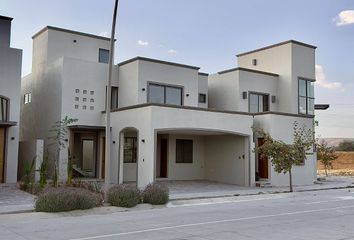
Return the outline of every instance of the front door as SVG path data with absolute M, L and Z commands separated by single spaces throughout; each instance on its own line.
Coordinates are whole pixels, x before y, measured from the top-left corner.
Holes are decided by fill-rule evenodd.
M 268 158 L 262 154 L 258 154 L 258 170 L 259 178 L 269 179 L 268 178 Z M 258 146 L 262 146 L 264 143 L 264 138 L 259 138 L 258 141 Z
M 90 174 L 92 178 L 95 174 L 94 173 L 95 155 L 94 157 L 95 152 L 94 150 L 95 146 L 94 144 L 94 140 L 90 139 L 83 139 L 82 142 L 82 170 L 83 170 Z
M 3 183 L 4 181 L 4 176 L 5 158 L 5 128 L 0 128 L 0 183 Z
M 168 162 L 167 150 L 168 144 L 167 139 L 161 139 L 160 144 L 161 142 L 161 148 L 160 157 L 161 161 L 160 170 L 160 177 L 163 178 L 167 178 L 167 170 Z

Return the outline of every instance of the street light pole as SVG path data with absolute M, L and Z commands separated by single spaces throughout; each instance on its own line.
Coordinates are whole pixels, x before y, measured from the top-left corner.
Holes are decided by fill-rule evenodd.
M 112 73 L 114 53 L 115 33 L 116 22 L 118 6 L 118 0 L 115 0 L 114 10 L 113 17 L 111 34 L 110 43 L 109 55 L 108 72 L 107 86 L 106 103 L 106 115 L 105 138 L 105 180 L 104 187 L 105 201 L 106 203 L 108 198 L 107 196 L 111 181 L 110 178 L 110 163 L 111 159 L 110 155 L 111 143 L 111 126 L 110 122 L 111 104 L 111 91 Z

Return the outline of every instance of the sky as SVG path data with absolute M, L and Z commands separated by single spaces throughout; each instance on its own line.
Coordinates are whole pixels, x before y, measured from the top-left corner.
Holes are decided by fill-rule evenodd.
M 354 0 L 225 0 L 212 1 L 208 0 L 120 0 L 118 12 L 115 63 L 138 56 L 142 56 L 199 66 L 203 72 L 213 73 L 226 69 L 236 67 L 236 54 L 291 39 L 317 46 L 316 53 L 316 103 L 328 103 L 331 107 L 325 111 L 316 111 L 316 118 L 319 122 L 316 132 L 316 137 L 341 137 L 354 138 Z M 23 49 L 23 75 L 28 75 L 31 71 L 32 41 L 31 37 L 42 28 L 48 25 L 105 36 L 109 36 L 114 0 L 0 0 L 0 15 L 10 16 L 14 18 L 12 28 L 12 47 Z

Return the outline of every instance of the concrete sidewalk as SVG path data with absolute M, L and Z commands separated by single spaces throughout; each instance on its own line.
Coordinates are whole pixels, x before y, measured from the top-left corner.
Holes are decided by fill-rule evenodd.
M 244 187 L 235 185 L 218 183 L 214 182 L 204 181 L 173 181 L 164 183 L 169 187 L 170 191 L 170 200 L 183 200 L 187 199 L 208 198 L 220 197 L 237 196 L 252 195 L 261 194 L 284 193 L 289 191 L 289 186 L 279 187 Z M 345 188 L 349 188 L 354 187 L 354 177 L 344 176 L 346 177 L 327 177 L 326 179 L 319 181 L 312 185 L 304 186 L 294 186 L 294 191 L 297 192 L 310 191 L 332 189 Z
M 0 214 L 18 213 L 23 212 L 29 212 L 34 211 L 34 206 L 35 196 L 23 191 L 19 190 L 15 185 L 16 184 L 0 184 Z

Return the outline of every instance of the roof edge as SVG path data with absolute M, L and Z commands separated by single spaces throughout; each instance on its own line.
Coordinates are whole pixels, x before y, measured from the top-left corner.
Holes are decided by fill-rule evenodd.
M 209 76 L 209 73 L 199 72 L 197 73 L 200 75 L 205 76 Z
M 133 58 L 122 62 L 118 63 L 118 66 L 122 66 L 129 63 L 140 60 L 145 61 L 157 63 L 161 64 L 170 65 L 178 67 L 188 68 L 196 70 L 198 70 L 201 68 L 199 67 L 188 65 L 177 63 L 171 62 L 155 59 L 143 57 L 138 56 Z
M 6 16 L 0 15 L 0 19 L 11 21 L 14 19 L 12 17 L 8 17 Z
M 299 41 L 293 40 L 289 40 L 285 41 L 275 44 L 260 48 L 246 52 L 235 55 L 238 57 L 246 55 L 257 52 L 272 48 L 276 47 L 290 43 L 291 43 L 315 49 L 317 48 L 316 46 L 304 43 Z
M 48 30 L 52 30 L 64 32 L 79 35 L 94 38 L 107 41 L 110 41 L 110 38 L 104 37 L 97 35 L 82 32 L 66 29 L 51 26 L 47 26 L 45 27 L 33 35 L 32 38 L 33 39 L 35 38 L 44 32 Z
M 251 69 L 239 67 L 235 68 L 233 68 L 225 70 L 218 72 L 218 74 L 223 74 L 235 71 L 245 71 L 255 73 L 261 74 L 268 75 L 276 77 L 280 77 L 279 76 L 278 74 L 262 71 Z

